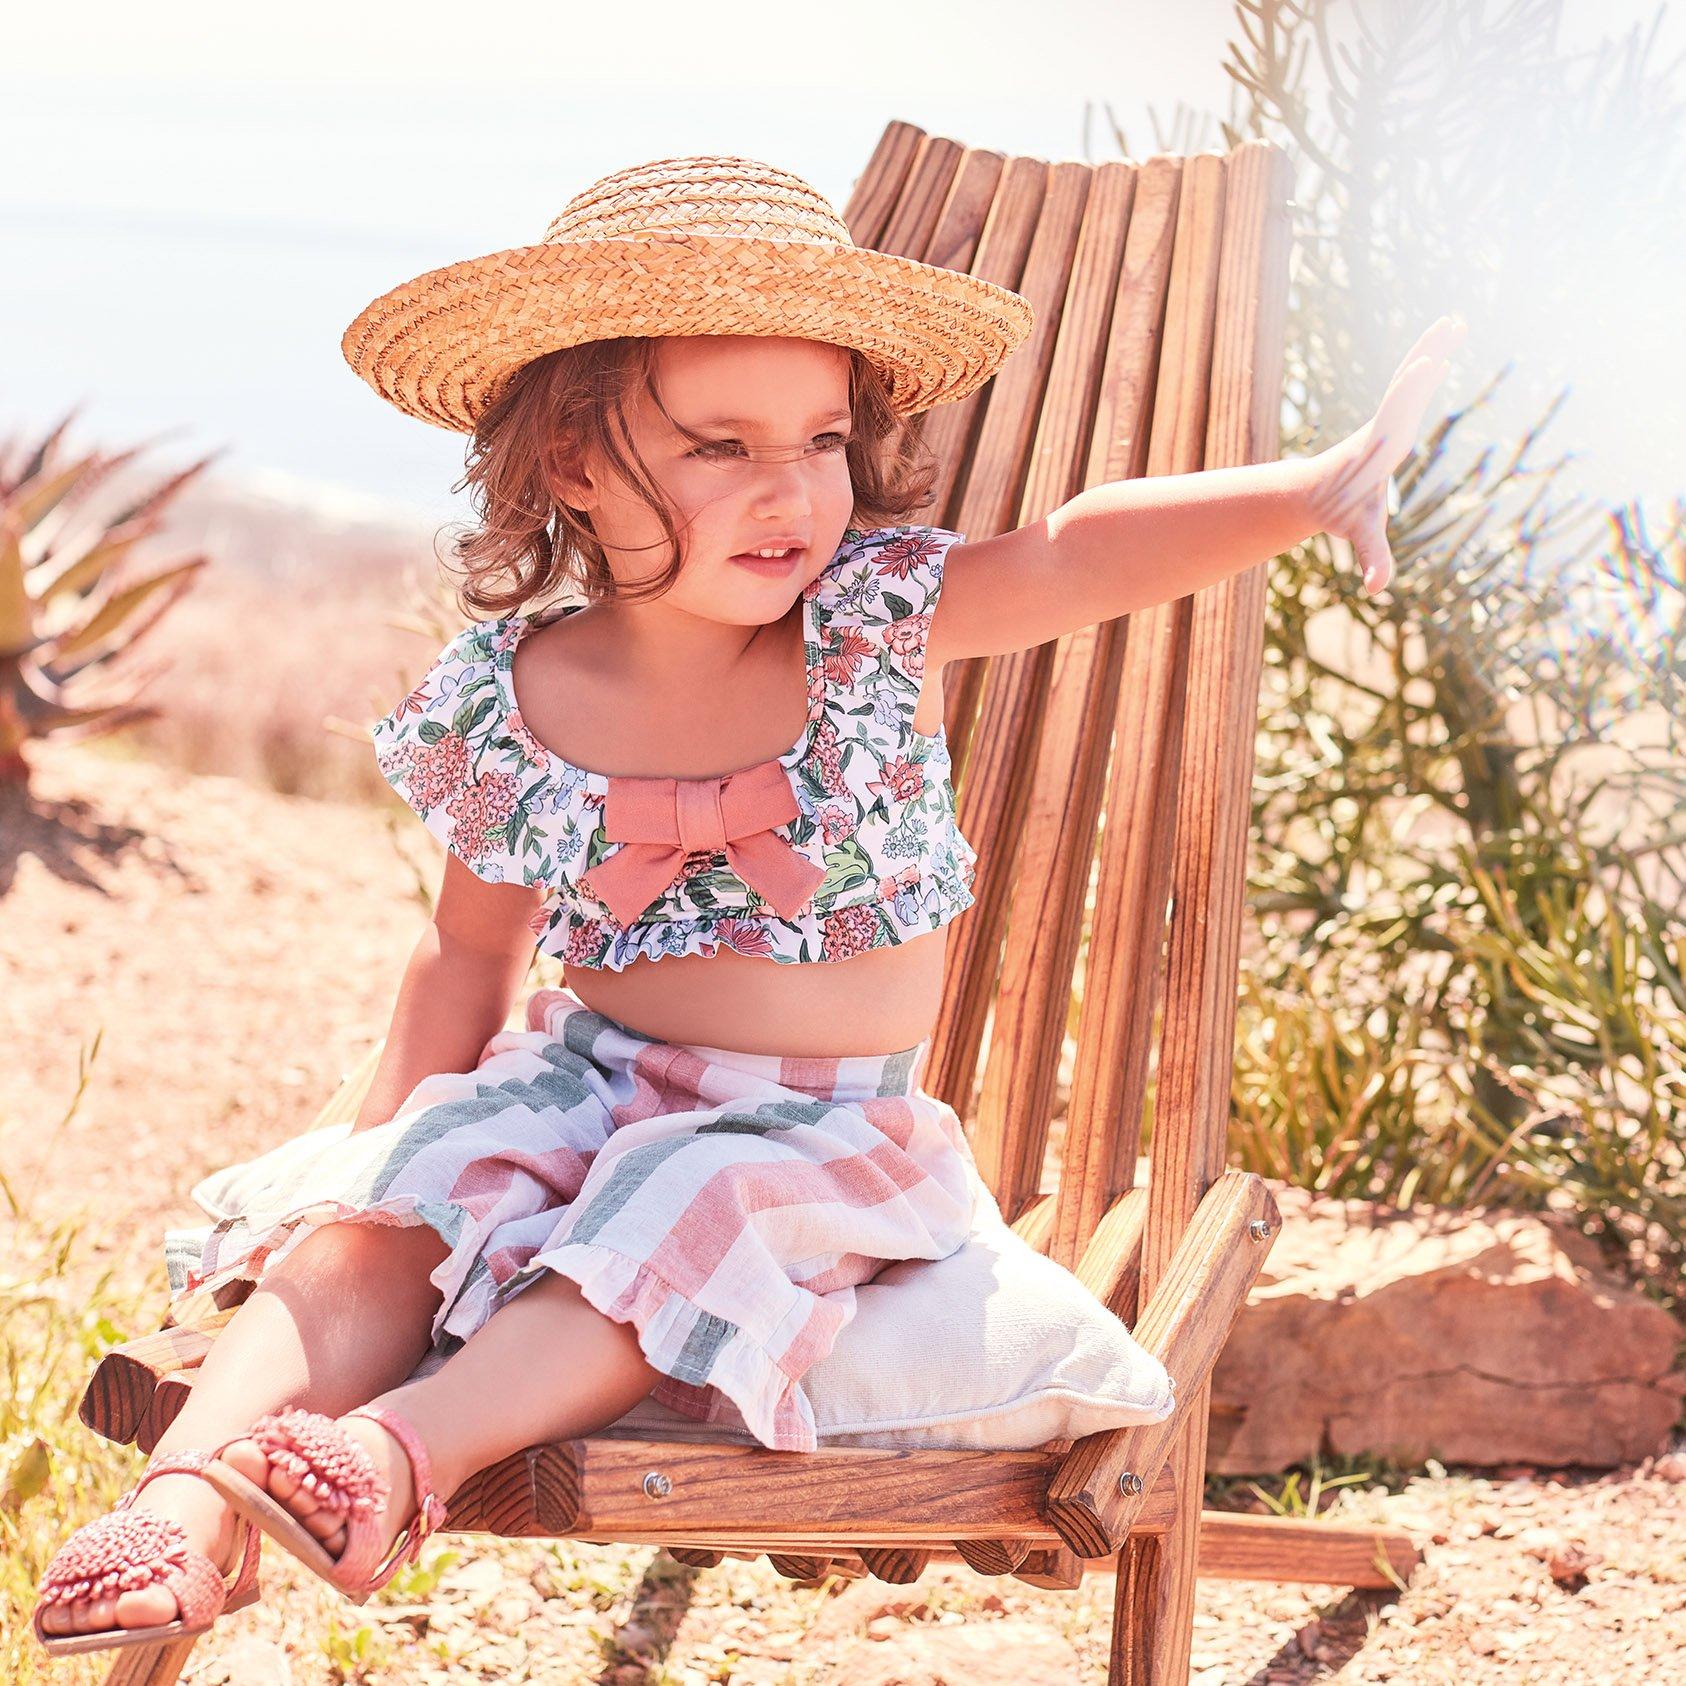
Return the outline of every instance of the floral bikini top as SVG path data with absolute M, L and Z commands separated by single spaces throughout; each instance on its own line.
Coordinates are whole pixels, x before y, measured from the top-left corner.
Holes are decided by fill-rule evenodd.
M 451 639 L 416 688 L 370 730 L 380 770 L 434 836 L 484 880 L 536 885 L 550 892 L 531 924 L 540 949 L 577 968 L 621 970 L 637 958 L 731 950 L 784 963 L 835 962 L 935 930 L 972 905 L 975 853 L 957 827 L 946 733 L 920 734 L 912 725 L 946 553 L 962 534 L 917 525 L 846 531 L 835 557 L 801 594 L 809 719 L 796 745 L 761 765 L 707 779 L 621 777 L 578 768 L 539 743 L 522 721 L 510 683 L 515 651 L 525 633 L 581 608 L 474 623 Z

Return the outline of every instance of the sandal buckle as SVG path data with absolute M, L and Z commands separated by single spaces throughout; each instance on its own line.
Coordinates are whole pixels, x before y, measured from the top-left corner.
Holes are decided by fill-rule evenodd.
M 448 1508 L 446 1502 L 440 1498 L 436 1492 L 429 1490 L 424 1496 L 418 1511 L 418 1515 L 421 1525 L 421 1537 L 426 1537 L 438 1531 L 445 1524 Z

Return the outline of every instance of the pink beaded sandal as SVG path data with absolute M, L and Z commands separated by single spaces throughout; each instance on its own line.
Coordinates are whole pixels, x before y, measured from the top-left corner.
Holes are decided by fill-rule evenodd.
M 261 1417 L 242 1437 L 256 1441 L 272 1465 L 290 1471 L 318 1502 L 343 1519 L 348 1535 L 338 1558 L 281 1501 L 220 1460 L 213 1460 L 204 1474 L 236 1511 L 356 1603 L 363 1603 L 419 1552 L 422 1543 L 445 1522 L 446 1506 L 433 1489 L 430 1458 L 412 1425 L 387 1408 L 371 1405 L 346 1413 L 377 1421 L 403 1447 L 411 1466 L 418 1508 L 383 1563 L 379 1561 L 381 1529 L 378 1519 L 390 1495 L 388 1484 L 362 1446 L 348 1436 L 335 1418 L 294 1407 Z
M 135 1497 L 152 1478 L 169 1473 L 204 1473 L 215 1455 L 200 1451 L 188 1451 L 151 1461 L 133 1488 L 108 1512 L 74 1532 L 46 1567 L 33 1620 L 34 1634 L 50 1654 L 59 1655 L 188 1639 L 205 1632 L 218 1617 L 257 1602 L 260 1532 L 243 1519 L 239 1564 L 229 1581 L 207 1555 L 187 1546 L 185 1530 L 176 1520 L 132 1508 Z M 48 1633 L 42 1629 L 41 1616 L 50 1605 L 119 1595 L 157 1585 L 166 1586 L 178 1600 L 178 1618 L 152 1627 L 118 1627 L 71 1633 Z

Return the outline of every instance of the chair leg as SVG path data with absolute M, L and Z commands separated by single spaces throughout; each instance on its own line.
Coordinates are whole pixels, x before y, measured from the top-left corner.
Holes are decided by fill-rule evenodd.
M 1108 1686 L 1150 1686 L 1161 1564 L 1161 1549 L 1159 1537 L 1137 1535 L 1127 1539 L 1117 1556 L 1116 1586 L 1108 1680 Z
M 115 1651 L 113 1665 L 105 1678 L 104 1686 L 174 1686 L 187 1663 L 195 1641 L 194 1636 L 154 1646 L 137 1646 Z
M 1169 1526 L 1159 1538 L 1131 1535 L 1119 1552 L 1109 1686 L 1186 1686 L 1190 1677 L 1194 1607 L 1204 1481 L 1185 1479 L 1184 1471 L 1205 1469 L 1207 1393 L 1203 1385 L 1165 1460 L 1175 1473 L 1178 1498 Z

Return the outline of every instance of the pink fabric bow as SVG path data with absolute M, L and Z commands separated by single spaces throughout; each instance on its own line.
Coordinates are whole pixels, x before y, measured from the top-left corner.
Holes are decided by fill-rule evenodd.
M 582 875 L 579 882 L 602 900 L 623 927 L 631 924 L 680 877 L 687 855 L 724 851 L 731 868 L 784 918 L 793 918 L 827 874 L 771 829 L 797 818 L 801 811 L 783 764 L 776 758 L 751 768 L 706 779 L 609 777 L 604 807 L 605 837 L 625 845 Z

